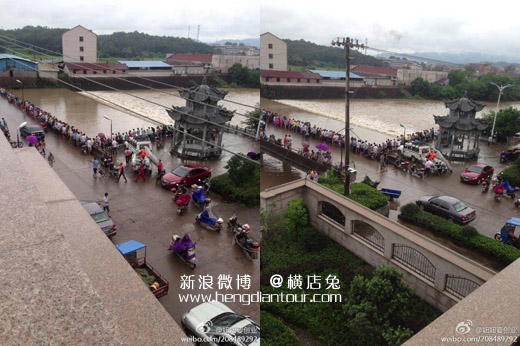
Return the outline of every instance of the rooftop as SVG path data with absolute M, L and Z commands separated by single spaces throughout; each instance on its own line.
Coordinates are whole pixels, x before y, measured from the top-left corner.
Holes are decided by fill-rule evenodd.
M 124 64 L 128 66 L 128 68 L 171 68 L 171 65 L 168 64 L 162 61 L 117 61 L 121 64 Z
M 267 70 L 262 70 L 260 71 L 261 77 L 289 78 L 293 78 L 314 79 L 322 79 L 322 78 L 319 74 L 310 72 L 303 72 L 289 71 Z
M 397 70 L 396 68 L 384 67 L 378 67 L 359 65 L 351 69 L 357 74 L 363 76 L 387 76 L 396 77 L 397 75 Z
M 0 59 L 14 59 L 21 60 L 33 63 L 36 63 L 32 61 L 31 60 L 14 55 L 8 54 L 1 54 L 0 52 Z
M 79 69 L 96 70 L 127 70 L 128 66 L 124 64 L 120 63 L 94 63 L 96 64 L 90 63 L 73 63 L 67 62 L 69 63 L 65 63 L 65 64 L 69 70 Z
M 166 59 L 167 60 L 171 61 L 184 62 L 189 61 L 187 62 L 200 63 L 211 63 L 212 61 L 212 55 L 210 54 L 191 54 L 179 53 L 175 53 L 173 54 L 167 54 Z
M 346 73 L 345 71 L 337 71 L 317 70 L 309 70 L 309 72 L 319 74 L 322 78 L 335 79 L 345 79 Z M 356 79 L 363 80 L 363 77 L 362 77 L 351 72 L 349 72 L 349 79 Z

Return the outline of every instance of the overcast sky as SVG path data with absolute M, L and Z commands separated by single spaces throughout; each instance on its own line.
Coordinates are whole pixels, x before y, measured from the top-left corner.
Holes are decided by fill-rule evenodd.
M 162 35 L 182 37 L 188 37 L 188 26 L 191 26 L 190 38 L 196 38 L 198 25 L 200 24 L 200 40 L 204 42 L 213 42 L 217 39 L 241 39 L 259 36 L 260 20 L 259 0 L 249 1 L 215 0 L 180 1 L 176 0 L 87 0 L 43 0 L 39 1 L 29 0 L 0 0 L 0 28 L 5 29 L 20 28 L 27 25 L 38 25 L 56 28 L 71 28 L 79 24 L 99 34 L 105 34 L 117 31 L 138 31 L 156 35 Z
M 452 0 L 422 1 L 398 0 L 390 1 L 372 0 L 314 1 L 308 4 L 303 1 L 289 0 L 261 0 L 261 33 L 268 31 L 282 38 L 302 39 L 328 45 L 337 36 L 350 36 L 364 42 L 367 37 L 369 46 L 406 53 L 413 52 L 439 52 L 458 53 L 466 51 L 516 57 L 520 57 L 520 2 L 479 0 L 470 1 Z

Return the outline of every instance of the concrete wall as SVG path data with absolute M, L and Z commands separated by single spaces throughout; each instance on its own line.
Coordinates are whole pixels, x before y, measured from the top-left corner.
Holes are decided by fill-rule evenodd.
M 63 48 L 64 62 L 76 62 L 97 63 L 97 35 L 91 31 L 79 26 L 78 26 L 66 32 L 62 36 L 62 44 Z M 83 41 L 80 41 L 80 37 L 83 37 Z M 80 47 L 83 47 L 83 51 L 80 51 Z M 84 57 L 82 61 L 80 57 Z
M 306 205 L 309 210 L 311 226 L 324 233 L 344 247 L 373 266 L 384 264 L 393 266 L 403 273 L 403 279 L 414 291 L 420 298 L 442 311 L 446 311 L 457 303 L 460 299 L 446 291 L 446 281 L 447 275 L 459 276 L 473 281 L 481 285 L 494 276 L 494 272 L 411 230 L 318 184 L 306 179 L 302 179 L 267 190 L 261 194 L 261 206 L 266 209 L 273 202 L 277 202 L 276 213 L 282 213 L 287 207 L 287 202 L 296 197 L 303 198 Z M 435 267 L 435 273 L 432 281 L 397 261 L 393 255 L 393 250 L 396 245 L 403 245 L 415 249 Z M 353 233 L 353 224 L 355 220 L 363 221 L 377 231 L 383 238 L 384 250 L 380 250 L 358 234 Z M 345 224 L 341 225 L 321 213 L 320 203 L 324 201 L 330 203 L 337 207 L 345 217 Z M 415 259 L 420 260 L 421 255 L 416 255 Z
M 65 66 L 62 71 L 72 78 L 80 78 L 83 76 L 90 78 L 108 78 L 116 76 L 120 77 L 120 75 L 126 75 L 127 70 L 116 70 L 111 70 L 108 68 L 105 70 L 97 70 L 78 68 L 73 68 L 69 69 L 68 66 Z M 103 72 L 106 71 L 106 73 Z
M 398 69 L 397 76 L 397 80 L 399 84 L 410 85 L 415 79 L 420 77 L 431 83 L 435 82 L 442 78 L 447 78 L 448 72 L 434 71 L 408 70 Z
M 173 76 L 174 74 L 173 70 L 127 70 L 126 73 L 131 76 L 148 77 L 164 77 Z
M 260 36 L 260 66 L 262 70 L 272 70 L 287 71 L 287 45 L 284 41 L 273 35 L 269 33 L 266 33 Z M 268 48 L 271 43 L 272 48 Z M 272 67 L 269 65 L 272 64 Z
M 212 55 L 212 66 L 214 71 L 220 73 L 227 73 L 230 67 L 237 63 L 247 67 L 252 70 L 256 69 L 260 64 L 260 56 L 249 56 L 227 55 Z

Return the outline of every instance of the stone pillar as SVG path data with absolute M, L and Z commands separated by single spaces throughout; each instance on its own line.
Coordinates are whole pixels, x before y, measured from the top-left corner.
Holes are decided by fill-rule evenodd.
M 202 149 L 203 156 L 206 157 L 206 153 L 209 146 L 206 142 L 207 141 L 206 137 L 207 127 L 207 123 L 204 123 L 204 125 L 202 137 L 201 149 Z
M 385 242 L 384 257 L 389 260 L 393 259 L 392 258 L 393 250 L 393 245 L 392 241 L 385 237 Z
M 450 152 L 449 157 L 453 156 L 452 155 L 454 142 L 455 137 L 455 133 L 452 129 L 452 131 L 450 131 L 451 138 L 450 147 Z
M 446 283 L 446 272 L 437 266 L 436 269 L 435 279 L 434 283 L 435 287 L 441 291 L 443 291 L 445 287 Z

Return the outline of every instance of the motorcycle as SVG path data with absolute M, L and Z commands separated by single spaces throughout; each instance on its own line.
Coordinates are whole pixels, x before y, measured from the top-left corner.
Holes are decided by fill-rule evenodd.
M 205 197 L 205 192 L 203 188 L 201 187 L 197 187 L 197 190 L 192 193 L 192 201 L 195 206 L 202 210 L 206 208 L 211 202 L 211 199 Z
M 86 144 L 85 144 L 81 146 L 81 152 L 85 155 L 89 154 L 88 153 L 88 148 Z
M 177 206 L 178 206 L 177 211 L 177 215 L 182 215 L 188 208 L 191 197 L 190 195 L 185 193 L 185 191 L 180 189 L 172 188 L 171 190 L 174 194 L 174 195 L 173 199 Z
M 415 163 L 410 169 L 409 172 L 414 176 L 420 178 L 424 178 L 425 173 L 425 169 L 423 168 L 420 169 L 416 167 Z
M 198 261 L 195 254 L 195 243 L 192 242 L 187 232 L 182 238 L 177 235 L 172 235 L 172 241 L 168 249 L 169 251 L 173 251 L 180 258 L 193 270 L 196 266 Z
M 236 231 L 235 238 L 235 242 L 241 247 L 248 257 L 252 259 L 258 259 L 258 254 L 260 250 L 260 243 L 256 241 L 249 237 L 249 232 L 250 230 L 249 225 L 246 224 L 239 228 L 237 233 Z
M 236 233 L 237 230 L 242 227 L 242 225 L 238 223 L 238 217 L 236 213 L 234 213 L 228 220 L 227 227 L 228 225 L 228 230 L 233 231 L 231 232 Z
M 495 194 L 494 198 L 495 198 L 496 201 L 500 202 L 504 193 L 504 189 L 502 185 L 503 184 L 498 184 L 493 187 L 493 191 Z
M 508 180 L 507 180 L 503 182 L 502 185 L 504 189 L 504 194 L 509 197 L 513 199 L 515 199 L 516 195 L 516 190 L 517 192 L 518 188 L 513 188 L 510 184 Z
M 201 213 L 197 214 L 195 218 L 196 222 L 200 224 L 206 228 L 207 229 L 212 231 L 216 231 L 221 232 L 223 220 L 220 218 L 214 218 L 210 217 L 208 210 L 204 208 Z
M 482 180 L 481 186 L 482 184 L 482 190 L 483 188 L 482 192 L 484 193 L 487 193 L 489 189 L 490 184 L 490 180 L 488 179 L 483 181 Z

